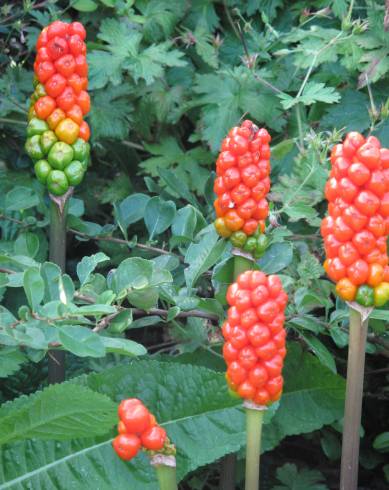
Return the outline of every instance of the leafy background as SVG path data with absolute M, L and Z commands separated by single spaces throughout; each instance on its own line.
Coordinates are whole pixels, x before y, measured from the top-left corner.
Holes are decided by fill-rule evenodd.
M 291 300 L 287 311 L 289 352 L 285 370 L 286 388 L 281 403 L 268 412 L 265 429 L 262 486 L 271 489 L 337 489 L 348 334 L 347 310 L 333 295 L 333 286 L 324 278 L 319 224 L 324 212 L 323 189 L 328 171 L 328 150 L 348 129 L 374 134 L 389 145 L 389 101 L 387 97 L 389 36 L 384 1 L 195 0 L 116 0 L 35 1 L 3 2 L 0 8 L 0 299 L 0 402 L 0 488 L 59 488 L 68 482 L 81 489 L 85 476 L 105 490 L 114 477 L 118 488 L 157 488 L 154 476 L 142 458 L 127 466 L 114 457 L 110 444 L 116 417 L 115 405 L 122 397 L 138 395 L 153 409 L 179 448 L 179 475 L 184 489 L 218 488 L 223 455 L 237 453 L 237 483 L 243 479 L 244 429 L 241 408 L 226 392 L 219 325 L 224 315 L 224 292 L 233 275 L 228 245 L 213 232 L 213 169 L 220 142 L 231 127 L 246 117 L 268 128 L 272 136 L 272 184 L 269 234 L 272 244 L 257 265 L 266 272 L 280 274 Z M 48 197 L 32 176 L 31 163 L 23 150 L 28 102 L 31 91 L 35 40 L 41 28 L 56 18 L 81 20 L 87 28 L 92 110 L 89 119 L 92 129 L 92 166 L 70 202 L 66 275 L 48 260 Z M 389 339 L 386 328 L 389 311 L 374 312 L 368 339 L 361 448 L 360 488 L 387 488 L 389 467 L 384 460 L 389 447 L 387 419 Z M 47 388 L 47 352 L 50 346 L 67 350 L 67 383 Z

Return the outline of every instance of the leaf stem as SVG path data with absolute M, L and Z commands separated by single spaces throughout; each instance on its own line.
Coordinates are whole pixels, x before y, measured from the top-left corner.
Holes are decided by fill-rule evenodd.
M 246 413 L 246 430 L 247 434 L 246 457 L 246 467 L 245 490 L 255 490 L 259 489 L 259 475 L 260 465 L 261 443 L 261 437 L 263 421 L 264 410 L 258 410 L 246 407 L 245 411 Z
M 360 442 L 360 431 L 364 376 L 365 354 L 366 342 L 368 327 L 368 318 L 363 319 L 360 312 L 350 306 L 349 337 L 349 346 L 347 372 L 346 394 L 343 431 L 341 467 L 340 490 L 356 490 L 358 481 L 359 446 Z

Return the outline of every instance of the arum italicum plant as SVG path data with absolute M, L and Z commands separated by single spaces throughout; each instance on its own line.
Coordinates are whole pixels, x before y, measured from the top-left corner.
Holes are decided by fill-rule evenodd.
M 214 188 L 217 198 L 214 203 L 216 215 L 215 227 L 219 235 L 230 240 L 233 246 L 234 264 L 234 283 L 228 288 L 227 301 L 230 307 L 222 331 L 226 342 L 223 349 L 224 358 L 228 367 L 226 377 L 232 395 L 240 397 L 245 400 L 247 438 L 246 453 L 246 489 L 257 489 L 259 485 L 259 472 L 263 415 L 268 405 L 280 399 L 283 383 L 281 373 L 286 352 L 285 345 L 284 312 L 288 298 L 278 277 L 266 275 L 258 270 L 249 270 L 256 267 L 255 260 L 261 257 L 267 248 L 268 240 L 265 234 L 265 221 L 268 216 L 269 208 L 266 196 L 270 189 L 270 136 L 267 131 L 246 120 L 238 127 L 234 127 L 223 141 L 216 165 L 216 178 Z
M 25 146 L 27 152 L 34 163 L 35 174 L 39 182 L 48 188 L 50 200 L 50 260 L 59 266 L 64 273 L 66 261 L 66 225 L 68 202 L 75 186 L 81 182 L 89 164 L 90 146 L 88 142 L 90 135 L 90 129 L 83 117 L 90 111 L 90 100 L 87 92 L 88 80 L 88 68 L 86 58 L 86 31 L 80 22 L 66 23 L 58 20 L 43 29 L 38 38 L 36 46 L 37 53 L 34 65 L 34 90 L 28 115 L 27 138 Z M 49 382 L 59 382 L 65 379 L 64 351 L 50 351 L 49 364 Z
M 342 144 L 335 145 L 331 154 L 331 172 L 325 188 L 325 194 L 328 201 L 328 216 L 323 219 L 321 229 L 327 258 L 324 267 L 328 275 L 336 284 L 336 294 L 349 304 L 349 343 L 342 451 L 340 486 L 341 490 L 353 490 L 357 488 L 358 480 L 359 446 L 364 374 L 365 352 L 369 316 L 374 308 L 384 306 L 389 299 L 389 269 L 386 243 L 389 229 L 389 171 L 389 150 L 381 147 L 380 141 L 372 136 L 365 138 L 357 132 L 350 132 Z

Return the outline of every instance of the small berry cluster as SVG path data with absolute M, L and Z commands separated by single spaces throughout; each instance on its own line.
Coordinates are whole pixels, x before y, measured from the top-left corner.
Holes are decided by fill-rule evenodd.
M 122 401 L 118 408 L 119 421 L 118 428 L 119 435 L 113 441 L 113 448 L 121 459 L 128 461 L 135 457 L 141 448 L 145 450 L 160 452 L 170 443 L 165 430 L 156 423 L 156 419 L 148 410 L 139 399 L 131 398 Z
M 289 297 L 283 289 L 279 277 L 275 275 L 266 276 L 262 271 L 250 270 L 244 272 L 238 276 L 237 281 L 229 286 L 226 297 L 230 307 L 227 314 L 227 318 L 222 327 L 222 332 L 226 341 L 223 348 L 223 355 L 228 367 L 226 376 L 229 387 L 241 397 L 264 406 L 279 399 L 282 393 L 283 379 L 281 374 L 286 353 L 285 343 L 286 333 L 284 326 L 285 317 L 284 312 Z
M 331 172 L 325 188 L 325 195 L 328 201 L 328 216 L 323 219 L 321 229 L 327 259 L 323 265 L 330 279 L 337 283 L 336 288 L 337 294 L 344 300 L 355 301 L 364 306 L 382 306 L 389 298 L 389 272 L 386 240 L 389 230 L 389 150 L 381 147 L 379 140 L 375 137 L 371 136 L 366 139 L 358 132 L 350 132 L 342 144 L 335 145 L 331 154 Z
M 37 40 L 37 56 L 34 64 L 35 78 L 34 85 L 35 89 L 31 99 L 27 132 L 26 151 L 34 162 L 34 170 L 39 181 L 46 186 L 53 195 L 63 195 L 69 187 L 79 184 L 82 180 L 89 161 L 89 145 L 90 129 L 83 117 L 90 111 L 90 99 L 86 90 L 88 85 L 88 68 L 86 59 L 85 30 L 81 23 L 75 22 L 68 24 L 58 20 L 43 29 Z
M 231 129 L 227 137 L 223 140 L 220 153 L 216 163 L 216 171 L 217 177 L 214 184 L 214 191 L 218 197 L 214 203 L 217 218 L 214 224 L 219 235 L 226 238 L 230 238 L 232 244 L 247 251 L 258 257 L 262 255 L 267 245 L 267 239 L 262 234 L 265 229 L 265 220 L 270 212 L 266 196 L 270 189 L 270 149 L 269 145 L 271 138 L 266 129 L 260 129 L 249 120 L 245 120 L 240 127 L 235 127 Z

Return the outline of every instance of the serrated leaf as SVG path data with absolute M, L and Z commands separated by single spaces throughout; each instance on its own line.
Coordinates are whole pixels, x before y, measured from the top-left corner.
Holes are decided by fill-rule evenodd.
M 328 104 L 337 103 L 340 99 L 340 94 L 332 87 L 326 87 L 324 83 L 311 82 L 307 82 L 303 91 L 300 96 L 293 97 L 287 94 L 280 94 L 279 97 L 281 99 L 281 103 L 284 109 L 287 110 L 299 103 L 306 105 L 311 105 L 317 102 L 323 102 Z
M 285 463 L 282 467 L 278 468 L 276 474 L 278 480 L 284 484 L 284 486 L 278 485 L 274 486 L 273 490 L 320 490 L 328 490 L 327 486 L 321 483 L 324 481 L 324 476 L 319 471 L 306 468 L 299 471 L 295 464 Z
M 245 425 L 244 414 L 237 406 L 241 402 L 228 396 L 224 375 L 201 367 L 166 362 L 146 361 L 136 361 L 127 366 L 121 366 L 74 380 L 110 397 L 117 403 L 122 399 L 133 396 L 139 397 L 154 414 L 175 444 L 181 448 L 177 455 L 178 480 L 182 479 L 188 472 L 218 459 L 225 454 L 238 451 L 245 443 Z M 126 463 L 117 458 L 112 449 L 110 440 L 80 439 L 71 443 L 32 442 L 18 443 L 0 449 L 0 474 L 4 475 L 5 489 L 16 490 L 27 482 L 32 490 L 51 490 L 53 481 L 58 482 L 58 490 L 81 487 L 85 482 L 84 472 L 77 471 L 81 466 L 88 476 L 88 484 L 103 490 L 112 488 L 112 480 L 117 490 L 155 490 L 156 478 L 146 458 L 139 456 L 132 462 Z M 324 368 L 314 356 L 302 352 L 298 345 L 291 345 L 289 349 L 284 372 L 286 379 L 285 389 L 280 406 L 270 423 L 264 426 L 263 450 L 270 450 L 285 436 L 318 430 L 323 424 L 329 424 L 342 416 L 344 400 L 344 380 Z M 15 457 L 22 458 L 21 464 L 14 465 Z M 44 455 L 44 464 L 41 457 L 34 457 L 38 454 Z
M 346 90 L 342 93 L 342 97 L 339 104 L 328 109 L 325 115 L 321 118 L 320 127 L 326 129 L 331 129 L 335 128 L 339 129 L 343 128 L 347 131 L 357 131 L 362 132 L 370 126 L 369 107 L 369 100 L 367 95 L 359 91 L 351 90 Z
M 103 435 L 111 428 L 116 421 L 116 405 L 105 395 L 92 391 L 85 386 L 69 383 L 63 383 L 50 386 L 42 391 L 18 401 L 8 403 L 6 412 L 0 412 L 0 445 L 14 441 L 27 438 L 65 440 L 80 437 L 90 437 L 94 435 Z
M 4 378 L 13 374 L 19 370 L 22 364 L 27 361 L 27 357 L 18 348 L 8 347 L 0 348 L 0 378 Z

